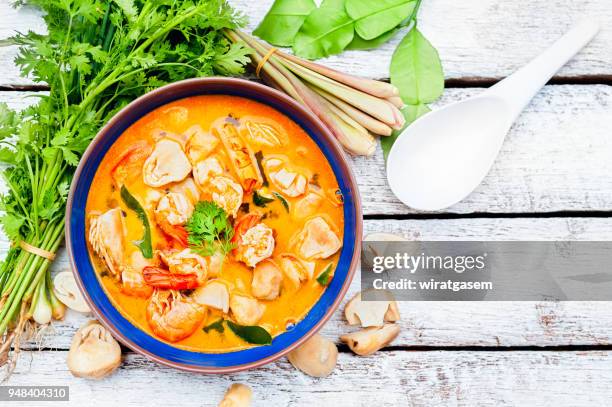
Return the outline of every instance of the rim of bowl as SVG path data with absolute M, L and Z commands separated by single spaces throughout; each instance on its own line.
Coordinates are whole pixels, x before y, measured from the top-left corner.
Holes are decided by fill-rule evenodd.
M 144 94 L 131 102 L 114 115 L 96 134 L 83 154 L 75 171 L 67 199 L 66 218 L 70 220 L 74 193 L 84 166 L 89 156 L 100 142 L 115 125 L 123 120 L 135 106 L 148 103 L 152 99 L 166 93 L 170 94 L 174 89 L 186 86 L 205 87 L 211 84 L 250 87 L 277 99 L 282 103 L 288 104 L 290 109 L 299 110 L 316 128 L 318 134 L 329 141 L 330 148 L 342 171 L 333 175 L 345 177 L 354 192 L 353 200 L 355 212 L 355 225 L 354 248 L 347 274 L 339 293 L 324 315 L 308 332 L 291 344 L 276 353 L 264 358 L 244 364 L 222 367 L 199 366 L 172 361 L 149 351 L 132 342 L 127 336 L 113 325 L 90 297 L 82 280 L 74 259 L 69 221 L 66 222 L 65 231 L 66 246 L 72 271 L 80 290 L 94 315 L 103 326 L 110 331 L 117 340 L 130 349 L 160 364 L 188 372 L 222 374 L 242 371 L 259 367 L 277 360 L 301 345 L 320 330 L 338 308 L 345 296 L 352 281 L 359 262 L 363 224 L 363 218 L 360 194 L 355 177 L 347 161 L 346 154 L 337 140 L 317 116 L 307 110 L 296 101 L 283 93 L 268 86 L 240 78 L 217 77 L 187 79 L 168 84 Z M 290 114 L 281 112 L 293 120 Z M 144 117 L 140 116 L 134 123 Z M 265 102 L 257 101 L 265 105 Z

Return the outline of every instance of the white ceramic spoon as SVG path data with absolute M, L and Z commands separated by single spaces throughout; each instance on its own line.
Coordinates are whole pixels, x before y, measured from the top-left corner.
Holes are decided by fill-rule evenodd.
M 493 86 L 478 96 L 449 105 L 427 114 L 410 125 L 397 139 L 390 152 L 387 163 L 387 174 L 389 185 L 396 196 L 405 204 L 417 210 L 434 211 L 448 207 L 462 200 L 478 186 L 489 171 L 512 124 L 535 95 L 557 71 L 591 40 L 600 29 L 597 23 L 585 21 L 576 26 L 538 57 L 509 77 Z

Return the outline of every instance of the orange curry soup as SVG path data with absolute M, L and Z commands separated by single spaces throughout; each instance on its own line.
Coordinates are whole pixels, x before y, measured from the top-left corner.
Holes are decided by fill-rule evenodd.
M 334 173 L 323 154 L 303 129 L 289 118 L 269 106 L 244 98 L 220 95 L 207 95 L 182 99 L 158 108 L 136 122 L 119 137 L 104 158 L 93 180 L 87 203 L 87 237 L 92 262 L 107 293 L 118 310 L 136 326 L 154 337 L 184 349 L 205 352 L 225 352 L 256 346 L 227 326 L 259 326 L 275 337 L 303 318 L 325 290 L 326 280 L 331 280 L 340 253 L 344 227 L 342 199 Z M 193 242 L 195 218 L 205 221 L 215 212 L 227 228 L 210 243 Z M 147 219 L 140 218 L 137 208 L 126 201 L 126 191 L 142 209 Z M 146 248 L 144 219 L 150 226 L 150 253 Z

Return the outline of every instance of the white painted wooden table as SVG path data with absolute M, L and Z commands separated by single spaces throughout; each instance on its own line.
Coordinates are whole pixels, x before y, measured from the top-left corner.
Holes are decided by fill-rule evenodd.
M 314 379 L 297 372 L 285 359 L 254 371 L 224 376 L 191 375 L 162 367 L 128 351 L 122 366 L 113 376 L 96 382 L 72 378 L 64 363 L 72 334 L 88 317 L 71 313 L 41 342 L 29 342 L 8 385 L 70 385 L 71 405 L 152 405 L 203 406 L 216 405 L 229 383 L 240 380 L 254 389 L 254 406 L 433 405 L 607 405 L 612 397 L 612 305 L 605 302 L 575 302 L 553 303 L 514 302 L 434 303 L 401 303 L 402 333 L 392 346 L 370 357 L 356 357 L 342 346 L 337 369 L 328 379 Z M 612 6 L 609 0 L 575 1 L 571 0 L 426 0 L 421 8 L 421 28 L 441 52 L 449 87 L 438 106 L 467 97 L 512 72 L 561 35 L 575 20 L 589 15 L 599 20 L 603 28 L 599 36 L 560 72 L 528 108 L 511 131 L 492 170 L 482 185 L 467 199 L 444 212 L 429 214 L 413 212 L 395 200 L 386 183 L 381 151 L 372 158 L 352 159 L 364 202 L 365 231 L 393 231 L 414 239 L 573 240 L 612 240 Z M 399 37 L 373 53 L 347 52 L 323 62 L 344 71 L 376 78 L 387 78 L 389 60 Z M 25 106 L 31 93 L 45 90 L 20 76 L 13 63 L 15 48 L 0 48 L 0 100 L 12 106 Z M 17 30 L 45 30 L 41 18 L 34 9 L 11 10 L 7 0 L 0 0 L 0 39 Z M 232 4 L 249 15 L 252 29 L 273 1 L 231 0 Z M 323 334 L 334 339 L 347 330 L 339 311 L 323 330 Z M 69 268 L 63 252 L 54 266 L 55 271 Z M 348 296 L 360 288 L 356 279 Z M 5 253 L 8 243 L 3 237 L 1 246 Z

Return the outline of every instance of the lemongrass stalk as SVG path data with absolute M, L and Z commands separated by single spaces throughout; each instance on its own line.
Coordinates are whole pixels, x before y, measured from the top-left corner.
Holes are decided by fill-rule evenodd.
M 357 122 L 371 132 L 377 135 L 386 136 L 391 135 L 393 130 L 391 127 L 380 121 L 375 119 L 349 104 L 329 93 L 319 88 L 315 88 L 314 90 Z
M 286 59 L 302 66 L 310 70 L 356 89 L 358 89 L 373 96 L 381 98 L 387 98 L 399 95 L 399 90 L 393 85 L 389 83 L 355 76 L 347 74 L 341 72 L 310 61 L 302 59 L 290 54 L 285 53 L 281 51 L 274 52 Z M 262 44 L 268 50 L 272 48 L 266 44 Z
M 322 97 L 320 102 L 324 105 L 332 112 L 360 133 L 368 133 L 367 129 L 356 121 L 342 110 L 332 103 L 323 97 Z M 316 93 L 316 89 L 310 88 Z
M 288 78 L 279 70 L 277 64 L 272 61 L 268 61 L 262 66 L 262 70 L 268 77 L 268 81 L 274 84 L 274 87 L 284 92 L 301 103 L 305 103 L 303 101 Z M 262 48 L 255 42 L 250 41 L 249 37 L 241 37 L 239 32 L 227 31 L 226 34 L 234 43 L 239 41 L 243 42 L 253 50 L 251 57 L 256 66 L 263 60 L 263 55 L 260 53 Z
M 398 109 L 384 99 L 381 99 L 341 83 L 336 82 L 319 74 L 285 59 L 283 62 L 287 68 L 303 79 L 343 100 L 369 115 L 383 122 L 393 128 L 403 128 L 403 123 L 397 121 L 397 117 L 402 115 Z
M 353 127 L 332 110 L 331 103 L 326 102 L 324 98 L 308 88 L 305 90 L 310 93 L 313 104 L 320 110 L 318 115 L 330 130 L 336 136 L 338 140 L 348 152 L 357 155 L 369 156 L 373 154 L 376 147 L 376 143 L 374 139 L 363 127 L 359 128 Z
M 395 96 L 387 98 L 387 100 L 400 110 L 406 106 L 401 97 L 397 96 Z
M 281 76 L 276 75 L 273 79 L 279 83 L 285 84 L 281 88 L 288 94 L 296 100 L 304 105 L 316 115 L 340 142 L 346 150 L 353 154 L 362 155 L 371 155 L 375 149 L 375 142 L 371 135 L 365 133 L 361 133 L 342 120 L 323 104 L 323 99 L 310 89 L 294 74 L 272 56 L 268 60 L 263 66 L 261 70 L 269 74 L 270 64 Z M 254 62 L 259 64 L 267 51 L 258 41 L 240 32 L 236 32 L 237 36 L 250 47 L 256 51 L 253 55 Z M 230 34 L 229 38 L 235 41 L 235 37 Z

